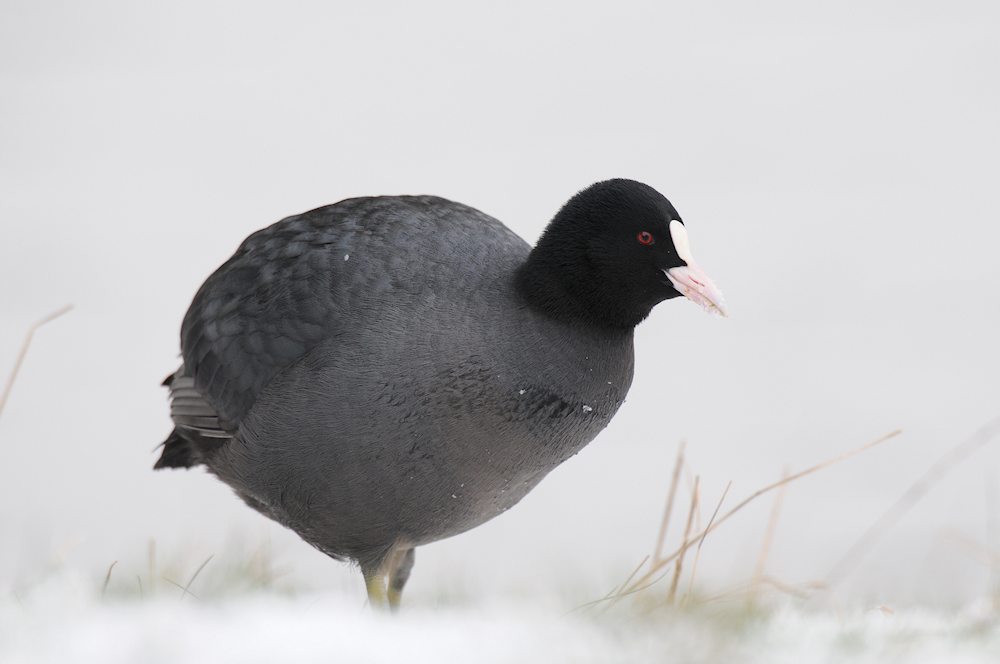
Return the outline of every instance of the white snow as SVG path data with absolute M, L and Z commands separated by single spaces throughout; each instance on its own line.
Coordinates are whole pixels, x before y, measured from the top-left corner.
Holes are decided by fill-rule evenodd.
M 375 613 L 354 597 L 336 593 L 288 595 L 264 592 L 215 601 L 180 598 L 180 589 L 161 589 L 155 598 L 100 598 L 100 589 L 66 573 L 49 579 L 22 597 L 8 593 L 0 603 L 0 661 L 10 664 L 57 662 L 114 664 L 135 662 L 200 664 L 297 662 L 407 663 L 502 663 L 755 662 L 808 664 L 812 662 L 995 662 L 1000 651 L 997 617 L 985 602 L 951 614 L 915 608 L 890 614 L 870 608 L 839 615 L 832 611 L 808 612 L 789 603 L 767 612 L 709 605 L 685 612 L 648 611 L 623 601 L 607 614 L 572 612 L 554 600 L 499 600 L 485 606 L 416 604 L 393 616 Z

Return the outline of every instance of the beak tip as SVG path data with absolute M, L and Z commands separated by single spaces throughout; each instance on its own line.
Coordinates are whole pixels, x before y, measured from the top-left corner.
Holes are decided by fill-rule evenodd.
M 717 314 L 724 318 L 729 318 L 725 300 L 721 292 L 707 275 L 694 263 L 688 265 L 664 271 L 678 293 L 704 308 L 709 314 Z
M 719 316 L 723 318 L 729 318 L 729 314 L 726 306 L 723 301 L 709 301 L 708 305 L 705 307 L 708 312 Z

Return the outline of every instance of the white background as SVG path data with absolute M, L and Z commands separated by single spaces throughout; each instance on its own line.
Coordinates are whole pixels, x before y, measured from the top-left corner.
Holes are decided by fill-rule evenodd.
M 232 538 L 270 537 L 295 583 L 360 591 L 360 578 L 252 512 L 202 470 L 152 473 L 156 446 L 171 430 L 162 379 L 177 367 L 179 323 L 198 285 L 252 232 L 285 216 L 356 195 L 434 193 L 478 207 L 532 242 L 565 199 L 596 180 L 622 176 L 644 181 L 669 197 L 688 224 L 695 256 L 727 296 L 732 318 L 719 321 L 684 300 L 665 302 L 636 330 L 636 378 L 627 402 L 607 431 L 506 515 L 461 536 L 418 551 L 412 593 L 533 591 L 572 587 L 600 594 L 628 573 L 652 547 L 678 442 L 686 438 L 690 461 L 712 506 L 731 478 L 729 505 L 775 479 L 901 428 L 904 435 L 789 487 L 767 571 L 789 582 L 821 578 L 860 534 L 942 454 L 1000 412 L 1000 225 L 1000 11 L 995 3 L 676 3 L 432 3 L 50 2 L 4 0 L 0 7 L 0 377 L 5 379 L 31 322 L 71 301 L 75 310 L 39 330 L 0 422 L 0 589 L 17 587 L 61 562 L 100 575 L 114 559 L 127 571 L 142 569 L 148 540 L 192 569 Z M 996 441 L 939 484 L 873 551 L 841 591 L 876 601 L 954 602 L 987 591 L 988 573 L 942 537 L 952 527 L 987 541 L 988 488 L 998 484 Z M 715 589 L 746 581 L 753 568 L 771 505 L 765 498 L 706 539 L 698 577 Z

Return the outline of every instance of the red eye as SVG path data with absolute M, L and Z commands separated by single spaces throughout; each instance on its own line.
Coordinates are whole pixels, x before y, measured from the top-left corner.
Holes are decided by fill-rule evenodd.
M 651 233 L 644 231 L 638 234 L 637 238 L 640 243 L 647 245 L 651 244 L 655 241 Z

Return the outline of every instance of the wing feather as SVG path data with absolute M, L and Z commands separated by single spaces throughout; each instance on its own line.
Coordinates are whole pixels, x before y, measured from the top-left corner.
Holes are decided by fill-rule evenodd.
M 493 232 L 501 244 L 522 252 L 527 245 L 497 221 L 473 209 L 435 197 L 390 197 L 351 199 L 285 219 L 246 238 L 235 254 L 203 283 L 185 317 L 180 334 L 184 369 L 171 393 L 186 400 L 177 404 L 177 409 L 193 407 L 186 398 L 200 398 L 216 413 L 219 430 L 234 433 L 264 387 L 282 370 L 299 360 L 322 340 L 339 335 L 342 327 L 368 308 L 370 300 L 395 289 L 411 296 L 439 286 L 425 275 L 430 268 L 451 288 L 459 270 L 470 283 L 476 283 L 475 261 L 452 261 L 452 245 L 440 238 L 455 234 Z M 178 411 L 178 418 L 211 417 L 200 411 Z M 185 420 L 185 426 L 205 428 L 200 420 Z M 412 251 L 419 251 L 423 260 L 414 260 Z M 491 246 L 491 250 L 502 251 L 504 246 Z

